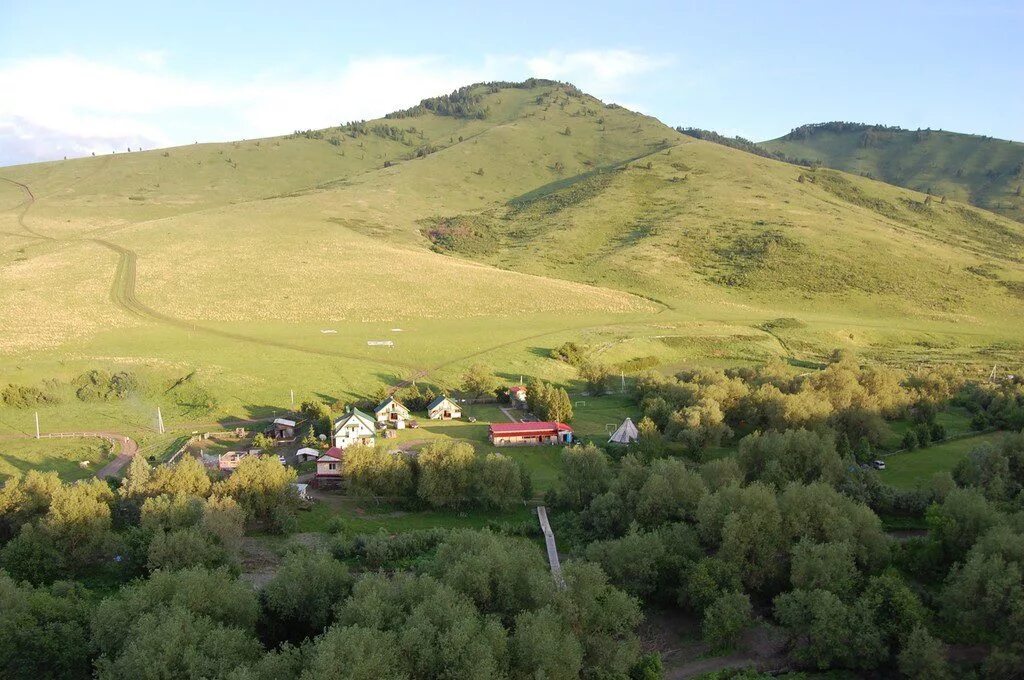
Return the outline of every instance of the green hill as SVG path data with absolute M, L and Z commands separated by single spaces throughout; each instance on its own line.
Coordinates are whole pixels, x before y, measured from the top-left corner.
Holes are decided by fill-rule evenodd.
M 949 199 L 945 200 L 825 168 L 811 171 L 683 135 L 654 119 L 595 99 L 564 83 L 529 81 L 475 85 L 382 119 L 278 137 L 1 168 L 0 191 L 0 380 L 50 391 L 64 403 L 40 406 L 44 417 L 93 426 L 125 422 L 147 427 L 158 404 L 171 424 L 274 411 L 309 396 L 350 399 L 409 378 L 452 389 L 465 366 L 483 360 L 508 380 L 531 375 L 571 383 L 576 370 L 549 358 L 549 348 L 571 340 L 617 370 L 761 361 L 776 355 L 811 362 L 840 345 L 872 358 L 898 362 L 1019 363 L 1024 352 L 1018 325 L 1024 311 L 1024 225 Z M 134 371 L 147 386 L 144 397 L 98 408 L 74 400 L 74 377 L 94 368 Z M 25 431 L 32 411 L 0 404 L 0 429 Z
M 767 150 L 793 158 L 816 160 L 826 166 L 939 196 L 943 196 L 994 211 L 1024 222 L 1024 198 L 1021 193 L 1024 182 L 1024 144 L 982 136 L 931 130 L 909 130 L 883 126 L 833 122 L 798 127 L 785 136 L 760 144 Z

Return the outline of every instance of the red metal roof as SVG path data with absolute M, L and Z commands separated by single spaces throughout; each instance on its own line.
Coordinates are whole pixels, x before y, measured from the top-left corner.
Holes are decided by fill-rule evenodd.
M 558 422 L 550 421 L 546 422 L 497 423 L 490 425 L 490 435 L 521 436 L 555 434 L 559 432 L 573 432 L 572 428 L 566 424 Z
M 318 461 L 326 459 L 334 459 L 340 461 L 342 460 L 344 453 L 342 449 L 337 447 L 332 447 L 327 450 L 317 459 Z

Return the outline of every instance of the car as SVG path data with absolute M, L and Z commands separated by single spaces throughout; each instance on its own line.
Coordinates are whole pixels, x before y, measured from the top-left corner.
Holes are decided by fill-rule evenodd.
M 468 418 L 468 422 L 473 423 L 477 422 L 477 418 L 474 416 L 469 416 Z
M 406 427 L 410 429 L 416 429 L 420 426 L 419 425 L 418 421 L 414 420 L 409 420 L 407 423 Z
M 881 460 L 874 460 L 871 464 L 872 467 L 877 470 L 885 470 L 886 466 L 885 462 Z
M 281 465 L 286 465 L 286 458 L 282 455 L 278 455 L 277 458 Z

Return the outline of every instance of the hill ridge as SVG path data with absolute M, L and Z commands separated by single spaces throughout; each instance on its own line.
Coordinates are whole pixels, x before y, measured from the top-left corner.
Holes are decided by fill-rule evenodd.
M 987 136 L 925 128 L 914 130 L 891 126 L 834 121 L 799 126 L 780 138 L 759 143 L 761 148 L 778 155 L 806 158 L 835 169 L 862 175 L 937 196 L 947 196 L 1024 222 L 1024 198 L 1021 194 L 1024 183 L 1024 143 Z

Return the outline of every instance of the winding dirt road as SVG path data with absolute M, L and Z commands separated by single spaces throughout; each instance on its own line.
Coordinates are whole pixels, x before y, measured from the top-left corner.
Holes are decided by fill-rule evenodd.
M 139 446 L 134 440 L 126 436 L 115 433 L 102 432 L 94 433 L 94 436 L 98 436 L 109 440 L 119 445 L 120 449 L 117 453 L 114 459 L 97 471 L 96 476 L 101 479 L 118 475 L 121 471 L 139 451 Z
M 18 187 L 26 194 L 26 199 L 18 206 L 14 209 L 20 209 L 17 219 L 19 226 L 28 234 L 32 237 L 42 240 L 56 240 L 51 237 L 37 232 L 28 227 L 25 222 L 25 216 L 35 201 L 35 196 L 29 186 L 20 182 L 6 178 L 0 178 L 2 180 Z M 25 235 L 12 234 L 20 237 Z

